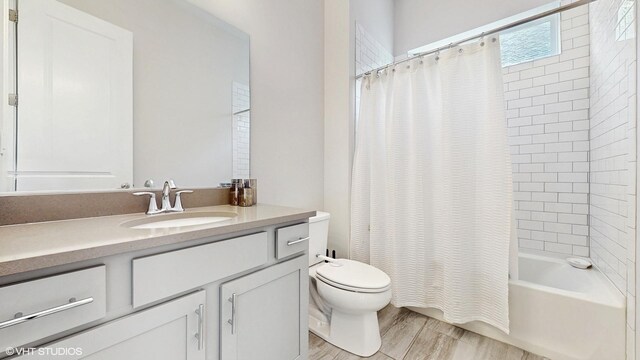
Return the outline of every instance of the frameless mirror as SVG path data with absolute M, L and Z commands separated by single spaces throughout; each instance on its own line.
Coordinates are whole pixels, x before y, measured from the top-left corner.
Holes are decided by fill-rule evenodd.
M 185 0 L 20 0 L 11 5 L 18 8 L 19 21 L 3 31 L 9 50 L 2 62 L 12 84 L 7 95 L 18 93 L 17 105 L 4 112 L 1 125 L 0 162 L 2 173 L 0 191 L 60 191 L 97 190 L 142 187 L 153 181 L 158 188 L 169 177 L 182 187 L 212 187 L 236 177 L 249 177 L 250 96 L 249 81 L 249 36 Z

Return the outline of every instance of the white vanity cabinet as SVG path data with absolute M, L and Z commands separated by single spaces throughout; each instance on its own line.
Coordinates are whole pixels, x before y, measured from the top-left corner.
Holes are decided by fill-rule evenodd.
M 245 227 L 239 231 L 137 250 L 17 275 L 0 278 L 0 295 L 14 303 L 10 309 L 0 304 L 2 319 L 11 319 L 18 312 L 31 313 L 73 301 L 92 298 L 90 303 L 35 320 L 0 329 L 0 342 L 3 346 L 34 349 L 27 353 L 0 353 L 0 358 L 41 359 L 59 359 L 144 360 L 149 359 L 174 360 L 305 360 L 308 356 L 308 260 L 307 256 L 308 224 L 305 217 L 282 222 Z
M 50 344 L 43 348 L 34 350 L 33 353 L 18 357 L 18 359 L 41 359 L 45 358 L 60 359 L 110 359 L 145 360 L 149 359 L 160 360 L 205 360 L 204 322 L 206 295 L 205 290 L 194 293 L 118 319 Z M 51 351 L 43 356 L 39 351 Z
M 264 359 L 283 360 L 306 359 L 308 338 L 307 325 L 308 318 L 307 314 L 308 260 L 305 255 L 256 272 L 221 285 L 221 316 L 220 320 L 221 332 L 221 360 L 249 360 Z

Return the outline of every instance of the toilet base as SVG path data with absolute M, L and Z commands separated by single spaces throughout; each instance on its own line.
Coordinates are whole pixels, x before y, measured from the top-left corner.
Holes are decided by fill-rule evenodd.
M 373 312 L 358 315 L 343 313 L 332 309 L 331 320 L 330 324 L 309 314 L 309 327 L 312 332 L 326 341 L 344 350 L 359 356 L 368 357 L 376 353 L 381 348 L 381 341 L 377 313 Z

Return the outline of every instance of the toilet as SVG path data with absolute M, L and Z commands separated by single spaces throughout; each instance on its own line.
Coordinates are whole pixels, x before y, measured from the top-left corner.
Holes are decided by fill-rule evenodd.
M 340 259 L 326 261 L 316 255 L 325 255 L 327 244 L 330 214 L 318 211 L 316 216 L 309 219 L 310 242 L 309 247 L 309 274 L 310 278 L 309 323 L 310 331 L 330 343 L 356 355 L 367 357 L 376 353 L 381 345 L 381 340 L 377 316 L 377 311 L 385 307 L 391 300 L 391 281 L 388 275 L 379 269 L 367 264 L 352 260 Z

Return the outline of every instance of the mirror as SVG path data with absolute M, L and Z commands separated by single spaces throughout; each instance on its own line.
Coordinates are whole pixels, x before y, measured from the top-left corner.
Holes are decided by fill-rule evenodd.
M 214 187 L 233 178 L 249 178 L 250 114 L 249 62 L 249 36 L 185 0 L 19 0 L 18 5 L 19 21 L 6 30 L 10 52 L 3 57 L 11 85 L 8 93 L 18 92 L 18 105 L 4 112 L 1 125 L 0 164 L 3 175 L 0 180 L 0 191 L 58 191 L 103 190 L 144 187 L 151 179 L 157 189 L 167 179 L 174 179 L 178 187 Z

